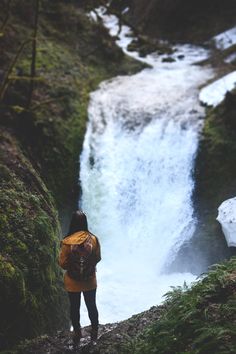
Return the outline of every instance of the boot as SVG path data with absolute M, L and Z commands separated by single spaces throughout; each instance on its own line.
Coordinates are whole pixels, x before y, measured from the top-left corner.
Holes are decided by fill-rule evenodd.
M 79 330 L 74 331 L 73 336 L 73 344 L 74 346 L 78 346 L 80 342 L 81 336 L 82 338 L 81 329 L 77 329 Z
M 96 341 L 98 336 L 98 326 L 92 326 L 91 335 L 91 339 L 92 341 Z

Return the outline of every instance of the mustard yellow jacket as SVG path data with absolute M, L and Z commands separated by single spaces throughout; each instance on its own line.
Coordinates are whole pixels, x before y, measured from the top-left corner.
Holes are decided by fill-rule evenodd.
M 80 231 L 68 236 L 61 241 L 61 246 L 59 258 L 59 264 L 63 269 L 67 270 L 67 264 L 68 256 L 70 252 L 71 245 L 76 244 L 81 244 L 91 235 L 92 239 L 92 245 L 95 256 L 96 264 L 101 260 L 101 256 L 100 245 L 98 238 L 86 231 Z M 69 292 L 76 292 L 87 291 L 95 289 L 97 286 L 96 273 L 91 277 L 87 280 L 82 281 L 78 281 L 70 278 L 67 272 L 65 272 L 64 277 L 64 283 L 65 289 Z

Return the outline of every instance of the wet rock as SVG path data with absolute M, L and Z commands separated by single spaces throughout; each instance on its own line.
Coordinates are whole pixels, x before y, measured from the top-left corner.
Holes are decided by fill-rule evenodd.
M 98 338 L 96 342 L 90 340 L 90 327 L 84 327 L 82 330 L 82 338 L 79 345 L 73 348 L 72 333 L 68 331 L 57 332 L 54 336 L 42 336 L 26 343 L 19 348 L 17 352 L 19 354 L 43 354 L 47 353 L 51 354 L 68 353 L 95 354 L 120 354 L 127 342 L 131 339 L 133 339 L 149 325 L 160 318 L 161 313 L 164 307 L 162 306 L 156 306 L 158 307 L 153 307 L 149 310 L 134 316 L 127 320 L 121 322 L 103 325 L 99 326 Z
M 173 50 L 169 44 L 163 43 L 161 41 L 149 38 L 149 37 L 141 35 L 140 35 L 129 44 L 128 49 L 130 51 L 138 51 L 140 55 L 140 56 L 144 57 L 149 54 L 155 52 L 163 54 L 170 54 L 174 51 Z
M 169 62 L 167 63 L 175 62 L 175 59 L 172 57 L 164 57 L 162 60 L 162 62 Z

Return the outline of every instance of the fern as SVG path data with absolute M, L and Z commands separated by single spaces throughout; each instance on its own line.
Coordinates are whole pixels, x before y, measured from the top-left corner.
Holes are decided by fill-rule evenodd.
M 212 267 L 208 275 L 203 274 L 199 281 L 189 288 L 185 284 L 183 288 L 179 287 L 174 288 L 169 292 L 165 294 L 165 310 L 160 320 L 144 331 L 134 342 L 130 343 L 130 350 L 125 353 L 140 354 L 148 354 L 152 353 L 161 354 L 235 354 L 236 340 L 236 256 L 229 261 Z

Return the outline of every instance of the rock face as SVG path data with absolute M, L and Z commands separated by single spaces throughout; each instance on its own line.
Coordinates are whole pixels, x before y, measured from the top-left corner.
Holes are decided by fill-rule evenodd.
M 235 254 L 236 248 L 232 247 L 229 248 L 222 232 L 220 224 L 216 221 L 217 209 L 222 202 L 236 195 L 236 130 L 233 123 L 235 119 L 235 114 L 234 91 L 229 95 L 227 94 L 225 100 L 217 107 L 207 110 L 204 126 L 199 144 L 194 170 L 195 190 L 193 198 L 196 215 L 198 222 L 196 231 L 193 237 L 193 245 L 194 253 L 191 253 L 191 258 L 198 256 L 198 259 L 207 260 L 204 264 L 204 268 L 198 270 L 203 273 L 210 264 L 218 263 L 222 260 Z
M 208 39 L 213 35 L 225 28 L 229 28 L 234 21 L 232 14 L 235 16 L 236 8 L 235 1 L 230 0 L 223 2 L 219 0 L 212 1 L 210 0 L 153 0 L 149 1 L 141 0 L 133 0 L 131 5 L 130 14 L 132 22 L 143 30 L 148 34 L 154 36 L 159 36 L 172 39 L 181 40 L 199 41 Z
M 0 327 L 0 350 L 8 347 L 17 342 L 22 338 L 35 336 L 46 331 L 54 331 L 58 328 L 64 328 L 68 325 L 67 300 L 61 283 L 62 275 L 57 264 L 57 255 L 59 227 L 56 210 L 51 196 L 39 175 L 25 155 L 14 136 L 4 130 L 0 129 L 0 137 L 1 141 L 0 150 L 0 207 L 1 211 L 0 218 L 0 309 L 1 316 Z
M 222 226 L 222 230 L 225 236 L 227 243 L 229 247 L 236 247 L 236 197 L 229 199 L 225 201 L 219 206 L 217 219 L 221 225 Z

